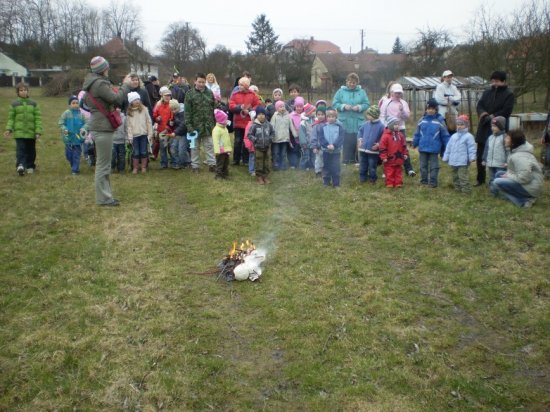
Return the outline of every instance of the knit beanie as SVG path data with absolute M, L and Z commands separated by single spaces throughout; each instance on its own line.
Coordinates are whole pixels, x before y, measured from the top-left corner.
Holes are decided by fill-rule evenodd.
M 326 114 L 327 108 L 327 107 L 322 105 L 318 107 L 317 106 L 316 113 L 321 112 Z
M 278 88 L 275 88 L 272 93 L 273 97 L 274 96 L 276 92 L 278 92 L 282 97 L 283 93 L 282 89 Z
M 68 103 L 69 105 L 73 102 L 71 101 L 79 101 L 78 97 L 74 95 L 71 95 L 68 99 Z
M 387 123 L 387 128 L 393 131 L 394 126 L 400 121 L 396 118 L 391 116 L 386 119 Z
M 162 86 L 159 91 L 160 96 L 162 96 L 166 94 L 171 94 L 171 92 L 169 88 L 165 86 Z
M 380 115 L 380 111 L 379 107 L 375 105 L 371 105 L 367 110 L 366 113 L 368 115 L 374 119 L 378 119 Z
M 282 107 L 285 107 L 285 102 L 284 102 L 280 100 L 275 103 L 275 109 L 277 110 Z
M 102 73 L 109 68 L 109 64 L 107 60 L 101 56 L 97 56 L 92 58 L 90 64 L 90 68 L 93 73 L 100 74 Z
M 225 112 L 221 111 L 223 110 L 215 109 L 214 112 L 215 119 L 217 123 L 225 125 L 227 121 L 228 117 L 228 116 Z
M 427 101 L 426 108 L 433 108 L 438 109 L 438 104 L 436 99 L 435 98 L 431 98 Z
M 321 99 L 319 100 L 315 103 L 316 108 L 317 107 L 321 106 L 320 105 L 325 107 L 327 106 L 327 102 L 324 100 Z
M 310 116 L 314 114 L 316 107 L 309 103 L 306 103 L 304 107 L 304 112 L 306 116 Z
M 130 92 L 127 97 L 128 99 L 129 104 L 131 104 L 135 101 L 137 100 L 141 100 L 139 93 L 135 92 Z
M 265 107 L 261 106 L 258 106 L 255 111 L 256 113 L 256 118 L 259 114 L 263 114 L 266 115 L 266 111 Z
M 305 102 L 304 98 L 300 96 L 295 97 L 294 106 L 304 106 Z
M 498 71 L 494 71 L 491 75 L 490 80 L 494 80 L 492 79 L 498 80 L 503 82 L 507 80 L 506 79 L 507 77 L 505 72 L 497 70 Z
M 466 115 L 461 115 L 457 117 L 456 122 L 457 125 L 463 125 L 467 127 L 469 126 L 469 117 Z
M 506 120 L 505 118 L 501 116 L 497 116 L 492 119 L 491 124 L 497 127 L 500 131 L 504 131 L 506 126 Z

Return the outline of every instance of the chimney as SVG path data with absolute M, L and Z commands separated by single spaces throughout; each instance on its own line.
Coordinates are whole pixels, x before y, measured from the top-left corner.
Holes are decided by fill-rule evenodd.
M 310 42 L 311 40 L 313 43 L 314 39 L 314 36 L 311 36 L 310 38 Z

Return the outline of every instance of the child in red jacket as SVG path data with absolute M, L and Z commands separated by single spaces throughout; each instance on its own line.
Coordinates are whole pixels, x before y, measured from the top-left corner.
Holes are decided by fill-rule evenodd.
M 155 106 L 153 112 L 153 119 L 156 124 L 156 129 L 158 134 L 157 138 L 153 144 L 153 153 L 155 160 L 160 152 L 161 162 L 161 168 L 165 170 L 168 166 L 168 141 L 165 136 L 168 131 L 169 123 L 173 118 L 173 114 L 170 108 L 170 101 L 172 97 L 170 90 L 166 87 L 163 86 L 160 91 L 162 98 Z
M 404 162 L 408 157 L 408 152 L 405 137 L 399 130 L 399 120 L 393 117 L 387 118 L 387 125 L 381 138 L 379 146 L 380 153 L 380 157 L 383 163 L 385 178 L 385 183 L 386 187 L 402 187 L 403 183 L 402 172 L 402 166 Z

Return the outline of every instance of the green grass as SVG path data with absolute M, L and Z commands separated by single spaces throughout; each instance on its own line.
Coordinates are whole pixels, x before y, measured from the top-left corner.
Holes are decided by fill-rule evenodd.
M 97 208 L 94 203 L 93 171 L 83 164 L 81 176 L 71 176 L 56 127 L 57 118 L 65 108 L 66 98 L 37 98 L 43 110 L 46 133 L 37 146 L 39 173 L 21 178 L 14 172 L 14 142 L 5 138 L 0 144 L 1 267 L 0 320 L 0 410 L 96 410 L 443 411 L 548 410 L 550 406 L 550 360 L 549 201 L 547 194 L 531 209 L 523 210 L 488 196 L 486 189 L 476 189 L 470 197 L 452 191 L 448 167 L 442 166 L 440 187 L 434 191 L 418 187 L 418 180 L 407 178 L 402 191 L 359 185 L 356 168 L 343 167 L 343 188 L 327 191 L 313 175 L 296 171 L 274 173 L 270 187 L 257 186 L 242 167 L 230 169 L 232 181 L 219 183 L 206 171 L 197 176 L 185 171 L 160 171 L 154 162 L 148 175 L 113 175 L 114 195 L 122 201 L 121 208 Z M 217 281 L 215 276 L 194 274 L 211 269 L 230 247 L 232 241 L 249 239 L 270 250 L 261 283 Z M 5 119 L 12 89 L 0 90 L 0 119 Z

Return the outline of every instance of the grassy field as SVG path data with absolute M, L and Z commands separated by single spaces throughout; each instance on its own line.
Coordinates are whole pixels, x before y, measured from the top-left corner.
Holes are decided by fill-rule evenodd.
M 485 189 L 476 188 L 471 196 L 458 195 L 450 186 L 449 169 L 443 165 L 439 189 L 420 188 L 417 179 L 407 178 L 401 191 L 360 185 L 355 167 L 343 168 L 343 188 L 326 190 L 311 173 L 292 171 L 274 173 L 269 187 L 257 186 L 242 167 L 229 170 L 233 180 L 219 183 L 206 170 L 196 177 L 188 171 L 159 170 L 154 162 L 148 175 L 113 175 L 114 194 L 123 202 L 120 208 L 99 208 L 94 205 L 93 171 L 83 164 L 81 176 L 71 176 L 56 125 L 67 99 L 36 97 L 43 110 L 46 133 L 37 145 L 39 173 L 19 178 L 14 171 L 14 143 L 10 138 L 0 141 L 1 272 L 0 315 L 0 411 L 71 410 L 214 411 L 546 411 L 550 409 L 550 273 L 550 199 L 547 194 L 529 210 L 490 197 Z M 270 251 L 261 282 L 228 282 L 197 273 L 211 269 L 229 249 L 232 241 L 249 239 Z M 3 126 L 13 89 L 0 89 L 0 116 Z

